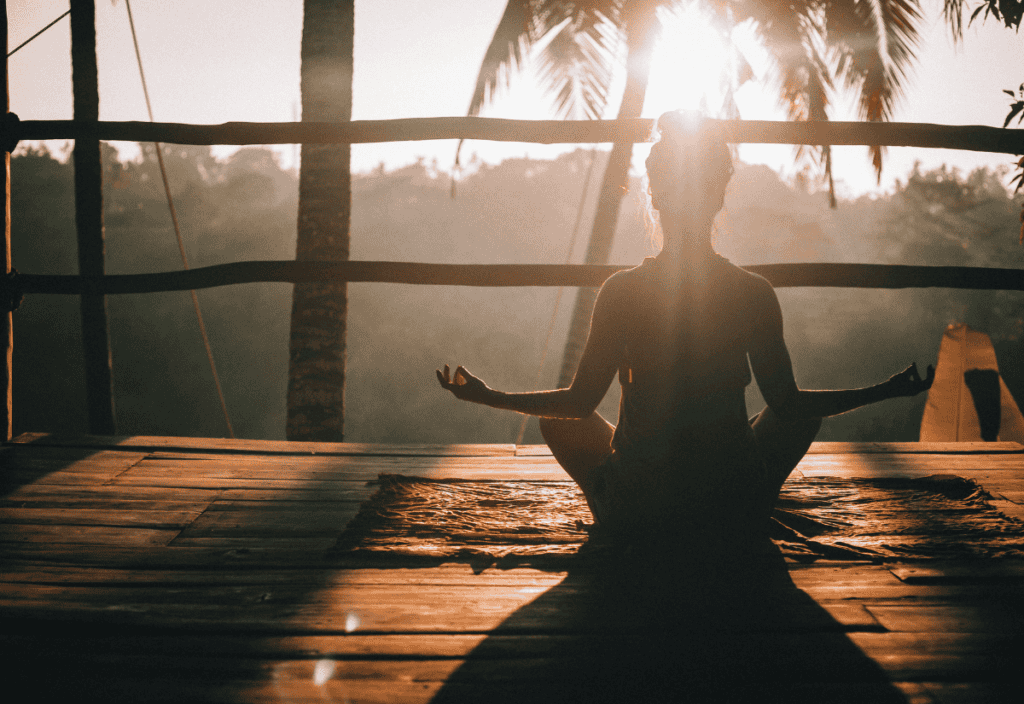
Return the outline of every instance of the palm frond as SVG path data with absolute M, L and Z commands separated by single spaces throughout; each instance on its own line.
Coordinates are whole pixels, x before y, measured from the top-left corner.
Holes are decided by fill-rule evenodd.
M 555 97 L 556 114 L 560 119 L 580 114 L 586 119 L 598 119 L 603 116 L 613 75 L 615 58 L 613 49 L 618 40 L 616 29 L 599 13 L 586 13 L 564 21 L 539 56 L 539 77 Z
M 492 99 L 496 88 L 503 82 L 507 87 L 515 70 L 520 68 L 534 40 L 536 23 L 532 0 L 509 0 L 493 37 L 483 59 L 467 114 L 471 116 L 477 116 L 484 105 Z
M 891 119 L 894 107 L 902 95 L 904 81 L 913 58 L 919 36 L 918 24 L 922 18 L 917 0 L 848 0 L 847 2 L 830 4 L 825 9 L 828 44 L 834 49 L 837 59 L 837 72 L 848 88 L 859 90 L 858 112 L 861 119 L 869 121 L 886 121 Z M 881 145 L 871 145 L 869 151 L 877 177 L 880 182 L 884 150 Z
M 963 38 L 963 9 L 965 4 L 965 0 L 943 0 L 943 18 L 949 26 L 954 43 L 959 43 Z
M 765 47 L 773 58 L 776 65 L 780 104 L 792 121 L 824 120 L 829 120 L 830 95 L 834 88 L 831 69 L 824 53 L 825 46 L 823 30 L 816 7 L 805 2 L 796 12 L 770 16 L 759 20 L 759 31 Z M 814 149 L 801 145 L 796 148 L 796 162 L 810 158 L 812 151 L 818 155 L 816 160 L 822 169 L 829 185 L 830 204 L 835 207 L 834 181 L 832 173 L 832 155 L 829 146 Z

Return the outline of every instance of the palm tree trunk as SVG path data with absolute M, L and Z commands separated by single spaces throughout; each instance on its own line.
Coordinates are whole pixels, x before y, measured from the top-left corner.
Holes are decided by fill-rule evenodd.
M 0 381 L 0 436 L 0 442 L 6 443 L 11 440 L 13 427 L 12 420 L 13 406 L 12 402 L 13 374 L 13 318 L 7 304 L 0 308 L 0 346 L 3 350 L 2 362 L 3 366 Z M 9 276 L 12 268 L 10 218 L 10 154 L 4 146 L 3 151 L 3 184 L 0 190 L 0 205 L 4 221 L 3 247 L 0 274 L 5 277 Z M 8 36 L 8 14 L 5 0 L 2 15 L 5 64 L 0 91 L 5 104 L 4 115 L 8 113 L 10 109 L 8 86 L 8 62 L 7 58 Z
M 633 143 L 614 143 L 605 171 L 585 260 L 586 264 L 607 264 L 611 251 L 622 199 L 628 191 L 628 181 Z M 626 29 L 629 46 L 625 92 L 618 114 L 618 119 L 639 118 L 643 107 L 650 73 L 651 56 L 656 37 L 656 24 L 652 9 L 648 16 L 637 17 Z M 558 382 L 560 388 L 568 387 L 573 379 L 589 333 L 591 316 L 599 288 L 579 288 L 571 321 Z
M 286 435 L 289 440 L 343 441 L 347 292 L 345 283 L 317 282 L 294 285 L 291 323 Z M 305 0 L 301 53 L 302 121 L 342 122 L 351 120 L 353 60 L 354 0 Z M 301 154 L 296 261 L 348 260 L 349 256 L 349 228 L 351 204 L 350 145 L 303 144 Z

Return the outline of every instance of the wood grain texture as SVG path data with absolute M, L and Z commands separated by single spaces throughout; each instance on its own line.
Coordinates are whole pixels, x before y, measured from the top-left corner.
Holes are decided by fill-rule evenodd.
M 598 562 L 525 563 L 505 569 L 469 556 L 441 564 L 337 553 L 336 538 L 385 473 L 453 479 L 567 481 L 545 448 L 504 446 L 380 446 L 320 443 L 302 444 L 174 438 L 30 437 L 0 448 L 6 482 L 0 485 L 0 650 L 13 674 L 9 687 L 31 684 L 39 698 L 84 701 L 322 701 L 325 697 L 372 702 L 465 701 L 563 701 L 585 691 L 587 701 L 622 701 L 626 691 L 659 700 L 655 686 L 699 688 L 740 701 L 1007 701 L 1003 683 L 1015 676 L 1022 648 L 1024 570 L 1011 560 L 921 562 L 881 564 L 819 561 L 766 572 L 755 582 L 709 592 L 698 589 L 719 567 L 686 565 L 685 560 L 646 566 L 653 578 L 602 572 Z M 1020 507 L 1024 498 L 1024 454 L 1017 444 L 818 443 L 799 466 L 801 475 L 826 477 L 959 475 L 977 480 L 999 502 Z

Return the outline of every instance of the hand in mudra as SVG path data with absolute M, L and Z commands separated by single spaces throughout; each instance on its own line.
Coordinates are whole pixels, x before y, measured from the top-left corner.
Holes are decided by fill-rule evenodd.
M 481 379 L 472 375 L 463 366 L 458 366 L 455 371 L 454 377 L 451 376 L 449 365 L 445 365 L 443 371 L 436 370 L 437 377 L 442 387 L 451 392 L 458 399 L 482 404 L 491 390 Z
M 923 391 L 927 390 L 931 387 L 935 377 L 935 370 L 933 365 L 929 365 L 926 372 L 926 377 L 922 380 L 915 363 L 906 369 L 890 378 L 889 382 L 893 396 L 914 396 Z

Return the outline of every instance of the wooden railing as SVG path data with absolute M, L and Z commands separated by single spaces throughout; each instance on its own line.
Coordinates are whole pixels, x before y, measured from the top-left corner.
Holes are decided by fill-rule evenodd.
M 439 264 L 381 261 L 312 262 L 287 261 L 250 261 L 217 265 L 181 271 L 141 274 L 95 276 L 18 274 L 10 280 L 16 295 L 38 293 L 84 295 L 133 294 L 192 290 L 258 282 L 300 283 L 318 281 L 368 282 L 402 284 L 491 287 L 599 287 L 611 274 L 629 267 L 619 265 L 481 264 Z M 743 268 L 765 277 L 776 287 L 826 287 L 890 289 L 938 287 L 960 289 L 1024 291 L 1024 270 L 943 266 L 917 266 L 841 263 L 788 263 L 748 266 Z
M 105 295 L 195 289 L 254 282 L 290 282 L 326 280 L 469 286 L 598 286 L 619 267 L 571 265 L 455 265 L 395 262 L 241 262 L 184 271 L 112 276 L 103 274 L 102 212 L 98 164 L 78 156 L 97 152 L 100 139 L 209 145 L 226 144 L 363 143 L 447 139 L 473 139 L 543 143 L 647 142 L 653 124 L 652 120 L 535 121 L 453 117 L 323 123 L 229 123 L 214 125 L 98 121 L 95 69 L 95 50 L 91 2 L 72 1 L 72 57 L 74 68 L 75 120 L 21 121 L 9 114 L 9 100 L 5 104 L 2 136 L 5 160 L 3 198 L 5 267 L 0 282 L 0 301 L 14 302 L 23 294 L 81 294 L 88 387 L 100 390 L 90 397 L 90 405 L 102 405 L 110 389 L 109 353 L 105 331 Z M 18 140 L 74 139 L 79 256 L 84 276 L 11 275 L 9 198 L 10 194 L 10 154 Z M 905 146 L 970 150 L 993 153 L 1024 154 L 1024 130 L 971 126 L 892 123 L 720 121 L 729 141 L 736 143 L 766 143 Z M 779 287 L 796 286 L 880 288 L 932 287 L 1024 290 L 1024 270 L 853 264 L 777 264 L 749 267 Z M 0 417 L 5 439 L 11 439 L 12 321 L 10 310 L 2 312 L 0 329 L 6 361 L 0 377 L 0 392 L 5 397 Z M 91 422 L 91 432 L 103 432 L 104 425 Z M 7 97 L 7 72 L 4 68 L 2 92 Z
M 345 123 L 264 123 L 232 122 L 216 125 L 134 122 L 21 121 L 19 131 L 21 139 L 91 139 L 207 145 L 370 143 L 459 139 L 552 144 L 632 142 L 649 142 L 654 120 L 646 119 L 567 121 L 541 120 L 535 121 L 472 117 L 441 117 L 356 121 Z M 729 142 L 819 145 L 874 145 L 953 149 L 993 153 L 1024 154 L 1024 130 L 914 123 L 723 121 L 711 120 L 721 124 Z

